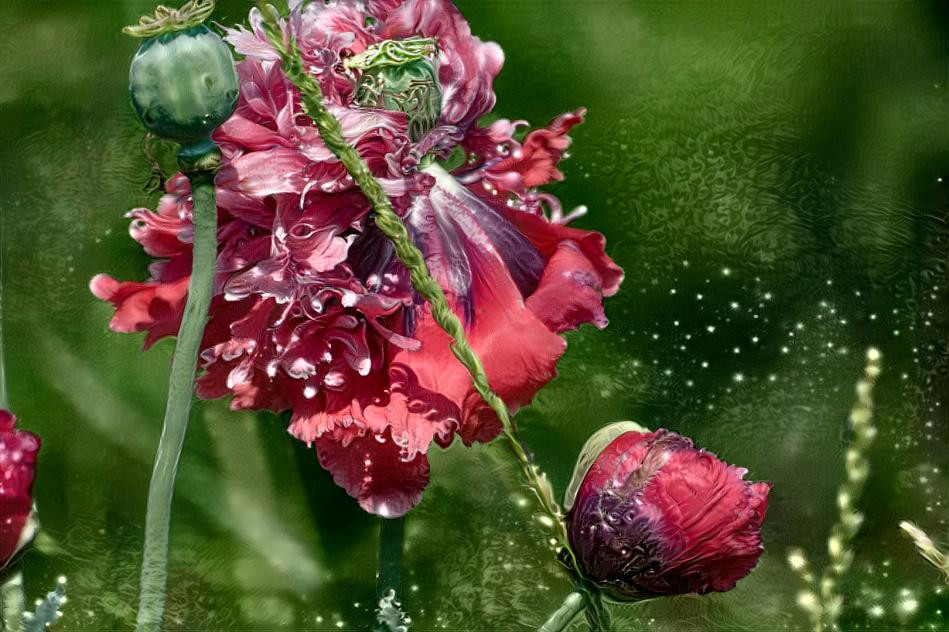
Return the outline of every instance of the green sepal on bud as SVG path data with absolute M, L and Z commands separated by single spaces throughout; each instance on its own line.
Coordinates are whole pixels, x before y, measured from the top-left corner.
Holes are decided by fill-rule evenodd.
M 649 430 L 632 421 L 621 421 L 612 423 L 601 428 L 590 437 L 581 449 L 574 471 L 565 493 L 564 502 L 564 509 L 569 512 L 574 504 L 581 485 L 587 473 L 602 451 L 617 438 L 627 432 L 649 433 Z

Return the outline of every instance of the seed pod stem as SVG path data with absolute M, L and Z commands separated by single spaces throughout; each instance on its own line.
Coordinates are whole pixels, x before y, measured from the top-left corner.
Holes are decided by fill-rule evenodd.
M 217 214 L 214 193 L 214 171 L 193 171 L 187 175 L 191 181 L 193 204 L 193 262 L 186 305 L 178 335 L 172 363 L 164 422 L 149 487 L 147 507 L 139 605 L 136 629 L 140 632 L 157 632 L 161 627 L 166 594 L 169 530 L 174 481 L 188 423 L 193 396 L 197 359 L 209 309 L 217 250 Z M 210 159 L 195 156 L 195 162 L 202 165 Z

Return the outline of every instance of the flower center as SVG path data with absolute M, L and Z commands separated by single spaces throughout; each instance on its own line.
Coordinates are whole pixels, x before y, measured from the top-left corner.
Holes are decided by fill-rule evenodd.
M 414 37 L 401 40 L 386 40 L 378 43 L 344 62 L 346 68 L 358 71 L 355 98 L 356 106 L 405 112 L 407 118 L 409 134 L 413 141 L 418 141 L 437 124 L 441 108 L 441 88 L 438 77 L 436 41 L 432 38 Z

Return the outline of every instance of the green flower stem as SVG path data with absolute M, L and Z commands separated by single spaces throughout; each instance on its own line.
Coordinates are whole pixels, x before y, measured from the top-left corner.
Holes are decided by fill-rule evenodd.
M 393 603 L 401 601 L 402 588 L 401 583 L 401 569 L 404 546 L 405 532 L 405 516 L 391 519 L 381 518 L 378 555 L 377 600 L 390 597 Z M 389 632 L 390 627 L 384 623 L 379 621 L 375 629 L 381 632 Z
M 558 610 L 552 614 L 549 618 L 538 630 L 538 632 L 560 632 L 566 628 L 587 605 L 587 597 L 585 593 L 576 589 L 568 595 Z
M 381 518 L 378 558 L 377 598 L 381 598 L 387 595 L 390 590 L 394 591 L 396 600 L 401 596 L 401 566 L 404 544 L 405 516 L 393 519 Z
M 570 565 L 579 578 L 582 574 L 574 554 L 570 547 L 562 512 L 549 484 L 523 448 L 505 403 L 490 387 L 483 364 L 468 342 L 462 323 L 449 306 L 442 288 L 429 272 L 423 254 L 413 242 L 382 188 L 356 150 L 345 141 L 339 121 L 325 107 L 320 86 L 314 77 L 307 72 L 293 40 L 287 49 L 279 32 L 272 29 L 270 33 L 271 42 L 281 56 L 285 74 L 300 91 L 303 109 L 316 125 L 325 144 L 342 163 L 374 208 L 376 225 L 393 243 L 396 255 L 409 271 L 413 287 L 429 303 L 433 319 L 452 339 L 450 346 L 453 353 L 471 374 L 475 389 L 495 413 L 502 424 L 502 433 L 518 464 L 522 477 L 535 495 L 543 512 L 542 521 L 547 527 L 554 529 L 559 543 L 567 552 Z
M 193 396 L 196 366 L 210 303 L 217 250 L 216 222 L 217 214 L 214 193 L 214 170 L 190 172 L 193 202 L 193 263 L 187 300 L 172 363 L 164 423 L 149 488 L 146 520 L 140 597 L 136 628 L 139 632 L 158 631 L 161 626 L 166 594 L 169 527 L 175 476 L 188 423 Z

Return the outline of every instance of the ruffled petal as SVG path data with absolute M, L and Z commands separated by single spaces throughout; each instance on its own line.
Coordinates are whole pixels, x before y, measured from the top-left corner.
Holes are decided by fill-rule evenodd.
M 556 334 L 575 329 L 584 323 L 590 323 L 601 329 L 606 327 L 608 323 L 603 306 L 603 289 L 598 271 L 575 242 L 567 240 L 560 243 L 554 255 L 548 263 L 538 287 L 527 299 L 527 307 Z
M 403 457 L 403 451 L 388 434 L 378 435 L 369 434 L 352 438 L 345 442 L 332 439 L 319 439 L 314 443 L 321 466 L 331 473 L 335 482 L 357 501 L 364 510 L 388 518 L 403 516 L 419 502 L 429 479 L 429 465 L 426 455 L 419 453 L 407 461 Z
M 509 235 L 504 222 L 481 224 L 477 217 L 486 206 L 443 171 L 436 174 L 436 185 L 428 198 L 417 198 L 409 217 L 432 273 L 445 289 L 451 306 L 467 325 L 469 342 L 484 364 L 492 387 L 512 409 L 529 402 L 538 389 L 554 377 L 556 361 L 566 349 L 564 340 L 549 330 L 525 304 L 522 292 L 498 245 L 507 246 L 504 241 Z M 414 352 L 401 351 L 392 358 L 391 366 L 403 365 L 415 378 L 420 389 L 438 394 L 455 403 L 460 413 L 462 438 L 468 441 L 485 438 L 481 431 L 487 425 L 492 435 L 498 431 L 496 420 L 473 390 L 470 376 L 449 350 L 450 339 L 431 317 L 429 306 L 422 306 L 414 335 L 421 343 L 421 350 Z M 411 398 L 420 396 L 416 393 L 406 393 Z M 509 247 L 502 252 L 510 256 Z
M 624 276 L 623 270 L 605 253 L 606 240 L 603 235 L 597 232 L 579 229 L 552 222 L 543 217 L 504 206 L 497 207 L 548 261 L 554 257 L 563 242 L 570 241 L 576 245 L 599 277 L 603 296 L 612 296 L 617 292 Z
M 686 582 L 689 592 L 703 593 L 729 590 L 753 569 L 763 549 L 759 530 L 767 508 L 767 497 L 771 486 L 767 483 L 753 483 L 742 480 L 745 470 L 727 464 L 704 450 L 687 449 L 674 451 L 664 466 L 644 489 L 644 501 L 656 507 L 663 515 L 656 531 L 665 544 L 668 556 L 656 581 Z
M 529 188 L 541 186 L 550 182 L 563 180 L 563 174 L 557 166 L 572 141 L 567 135 L 571 128 L 583 121 L 585 109 L 581 108 L 575 111 L 560 115 L 549 123 L 547 127 L 529 132 L 520 146 L 506 158 L 492 165 L 487 171 L 487 177 L 496 180 L 509 190 L 522 194 Z M 513 178 L 505 176 L 517 176 Z
M 110 323 L 110 329 L 117 332 L 126 333 L 147 331 L 144 347 L 149 348 L 158 340 L 166 336 L 176 335 L 180 327 L 183 309 L 186 301 L 190 277 L 185 277 L 168 283 L 152 282 L 146 283 L 120 282 L 105 274 L 98 274 L 90 282 L 90 290 L 99 299 L 109 301 L 115 307 L 116 311 Z
M 307 182 L 305 170 L 309 161 L 296 149 L 281 147 L 271 149 L 249 153 L 236 158 L 220 169 L 216 181 L 217 186 L 255 197 L 284 193 L 301 193 Z

